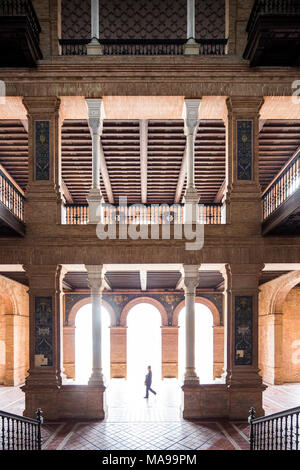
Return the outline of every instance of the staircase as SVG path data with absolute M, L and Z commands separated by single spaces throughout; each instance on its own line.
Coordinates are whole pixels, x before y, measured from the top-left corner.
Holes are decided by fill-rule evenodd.
M 42 448 L 41 426 L 43 422 L 42 413 L 39 408 L 37 411 L 37 419 L 32 419 L 4 412 L 0 410 L 0 450 L 41 450 Z
M 250 450 L 256 451 L 261 450 L 300 450 L 300 444 L 299 440 L 300 434 L 300 407 L 296 407 L 285 411 L 259 418 L 255 418 L 255 409 L 251 407 L 249 420 L 250 428 Z

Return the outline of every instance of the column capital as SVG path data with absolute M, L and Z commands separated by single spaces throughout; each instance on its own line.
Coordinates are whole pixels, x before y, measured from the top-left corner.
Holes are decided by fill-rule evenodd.
M 91 119 L 103 119 L 105 118 L 105 114 L 103 100 L 102 98 L 95 98 L 97 99 L 91 98 L 87 98 L 85 99 L 86 103 L 88 112 L 88 118 Z
M 194 294 L 195 290 L 199 283 L 199 270 L 200 266 L 198 265 L 183 265 L 182 272 L 183 276 L 183 280 L 184 286 L 186 293 L 189 293 Z
M 100 295 L 104 287 L 104 274 L 103 265 L 88 265 L 84 266 L 86 267 L 88 274 L 88 284 L 91 290 L 92 295 Z
M 184 120 L 185 128 L 184 127 L 185 135 L 189 135 L 193 134 L 195 130 L 199 120 L 198 116 L 199 114 L 199 110 L 201 102 L 201 99 L 193 99 L 185 98 L 183 108 L 183 112 L 182 116 Z
M 53 114 L 58 113 L 60 106 L 61 102 L 60 98 L 55 96 L 51 97 L 23 97 L 23 103 L 29 115 Z
M 226 102 L 228 113 L 228 115 L 235 114 L 239 117 L 244 118 L 254 115 L 258 115 L 262 106 L 264 102 L 264 97 L 236 96 L 231 97 L 227 98 Z
M 92 99 L 86 98 L 86 104 L 88 112 L 88 121 L 90 130 L 93 136 L 94 135 L 98 135 L 100 136 L 102 132 L 103 122 L 104 117 L 105 119 L 105 114 L 103 102 L 102 98 L 96 99 Z

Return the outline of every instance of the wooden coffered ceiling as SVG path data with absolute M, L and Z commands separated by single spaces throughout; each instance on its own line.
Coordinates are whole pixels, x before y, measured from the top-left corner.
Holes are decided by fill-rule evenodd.
M 127 196 L 129 203 L 172 203 L 181 201 L 185 188 L 185 148 L 186 142 L 182 120 L 105 120 L 101 142 L 101 188 L 106 202 L 117 203 L 120 196 Z M 76 204 L 87 204 L 86 198 L 92 181 L 92 142 L 87 120 L 65 120 L 62 129 L 62 176 L 68 196 L 67 200 Z M 203 120 L 199 122 L 195 143 L 195 181 L 202 203 L 210 203 L 215 201 L 225 178 L 225 127 L 222 120 Z M 260 160 L 260 181 L 264 190 L 300 145 L 300 120 L 262 120 L 259 142 Z M 0 162 L 24 191 L 28 178 L 28 140 L 25 120 L 0 120 Z

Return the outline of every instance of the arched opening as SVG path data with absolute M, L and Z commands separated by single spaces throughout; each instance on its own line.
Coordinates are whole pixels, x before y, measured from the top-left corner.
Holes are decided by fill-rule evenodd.
M 75 321 L 75 379 L 76 383 L 87 384 L 92 372 L 92 306 L 90 302 L 89 304 L 84 305 L 78 310 Z M 110 315 L 106 308 L 102 305 L 101 309 L 102 325 L 102 336 L 101 340 L 102 344 L 102 364 L 104 377 L 106 384 L 109 380 L 110 376 L 110 332 L 111 320 Z
M 144 380 L 147 370 L 147 366 L 151 365 L 153 373 L 153 381 L 154 385 L 159 383 L 161 378 L 162 349 L 161 342 L 161 331 L 162 319 L 159 310 L 154 306 L 148 303 L 141 303 L 132 307 L 127 316 L 127 372 L 128 382 L 130 387 L 143 394 Z
M 195 361 L 196 371 L 201 383 L 205 384 L 213 382 L 213 315 L 210 309 L 206 306 L 200 303 L 195 303 Z M 179 333 L 178 362 L 178 373 L 179 381 L 183 382 L 184 378 L 186 350 L 185 325 L 185 307 L 183 307 L 180 312 L 178 317 Z

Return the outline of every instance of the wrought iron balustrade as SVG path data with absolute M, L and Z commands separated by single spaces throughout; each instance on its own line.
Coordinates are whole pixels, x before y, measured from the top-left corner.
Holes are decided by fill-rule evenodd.
M 124 55 L 143 56 L 148 55 L 152 56 L 165 55 L 183 55 L 185 40 L 171 39 L 116 39 L 100 39 L 100 43 L 103 48 L 103 55 Z M 65 56 L 82 55 L 87 55 L 87 45 L 90 41 L 90 39 L 60 39 L 59 42 L 61 46 L 61 55 Z M 200 39 L 196 41 L 200 44 L 200 55 L 226 55 L 226 49 L 227 39 Z
M 283 170 L 279 174 L 263 194 L 263 215 L 264 221 L 277 209 L 295 193 L 300 186 L 300 150 L 295 155 Z
M 300 444 L 299 440 L 300 430 L 300 407 L 296 407 L 288 410 L 263 417 L 255 419 L 255 410 L 251 407 L 249 420 L 250 426 L 250 450 L 300 450 Z
M 24 200 L 25 200 L 24 196 L 8 177 L 0 167 L 0 202 L 17 218 L 21 221 L 24 221 Z
M 28 20 L 35 35 L 38 37 L 41 31 L 41 28 L 36 14 L 31 0 L 0 0 L 0 16 L 9 16 L 20 17 L 25 16 Z
M 42 413 L 39 408 L 37 411 L 37 419 L 32 419 L 0 411 L 0 450 L 41 450 L 42 448 L 41 426 L 43 422 Z
M 147 205 L 140 207 L 134 205 L 130 206 L 121 206 L 103 205 L 102 210 L 102 223 L 107 224 L 119 223 L 134 224 L 161 224 L 165 223 L 176 224 L 184 224 L 184 205 L 175 205 L 172 207 L 161 205 Z M 205 204 L 199 206 L 199 222 L 205 224 L 213 225 L 222 223 L 222 204 Z M 89 210 L 88 205 L 66 205 L 66 224 L 88 224 Z

